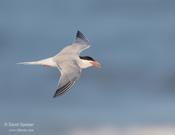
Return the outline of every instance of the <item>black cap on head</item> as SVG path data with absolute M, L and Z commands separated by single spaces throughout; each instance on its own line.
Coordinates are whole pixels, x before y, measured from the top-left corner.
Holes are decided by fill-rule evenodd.
M 79 55 L 80 59 L 86 60 L 95 61 L 92 57 L 88 56 L 80 56 Z

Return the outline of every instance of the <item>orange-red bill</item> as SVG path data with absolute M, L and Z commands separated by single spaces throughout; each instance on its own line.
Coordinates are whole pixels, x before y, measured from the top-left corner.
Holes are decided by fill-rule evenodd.
M 101 68 L 101 64 L 97 61 L 94 61 L 90 63 L 92 64 L 92 65 L 97 68 Z

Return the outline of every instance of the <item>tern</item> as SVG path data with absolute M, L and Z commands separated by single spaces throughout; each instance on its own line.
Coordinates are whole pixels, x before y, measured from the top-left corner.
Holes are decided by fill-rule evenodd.
M 28 62 L 21 62 L 16 64 L 35 65 L 40 65 L 48 67 L 52 67 L 57 68 L 60 72 L 60 78 L 58 83 L 58 87 L 53 97 L 61 96 L 65 94 L 66 92 L 70 90 L 77 80 L 79 80 L 81 73 L 82 69 L 85 69 L 89 67 L 93 67 L 100 68 L 101 66 L 101 64 L 90 56 L 80 56 L 80 53 L 91 46 L 88 40 L 85 36 L 84 34 L 79 31 L 77 31 L 75 40 L 72 44 L 67 46 L 64 48 L 57 54 L 55 56 L 40 60 L 36 61 Z

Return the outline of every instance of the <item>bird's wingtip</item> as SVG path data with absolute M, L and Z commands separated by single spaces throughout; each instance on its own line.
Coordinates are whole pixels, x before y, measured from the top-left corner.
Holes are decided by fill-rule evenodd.
M 53 96 L 53 98 L 55 98 L 59 96 L 61 96 L 56 92 L 58 91 L 56 91 Z
M 77 30 L 76 37 L 76 38 L 75 42 L 80 43 L 84 42 L 85 43 L 89 44 L 89 41 L 88 40 L 82 32 L 79 31 L 81 30 Z
M 55 94 L 54 93 L 53 98 L 56 98 L 58 96 Z
M 80 38 L 84 37 L 83 33 L 81 32 L 79 31 L 81 30 L 77 30 L 76 37 L 76 38 Z
M 77 32 L 81 32 L 79 28 L 77 28 Z

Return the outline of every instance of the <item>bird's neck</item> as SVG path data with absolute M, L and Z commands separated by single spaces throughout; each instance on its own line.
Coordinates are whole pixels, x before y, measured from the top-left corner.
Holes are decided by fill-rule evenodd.
M 84 69 L 92 66 L 92 64 L 87 60 L 80 59 L 79 62 L 79 64 L 80 68 Z

